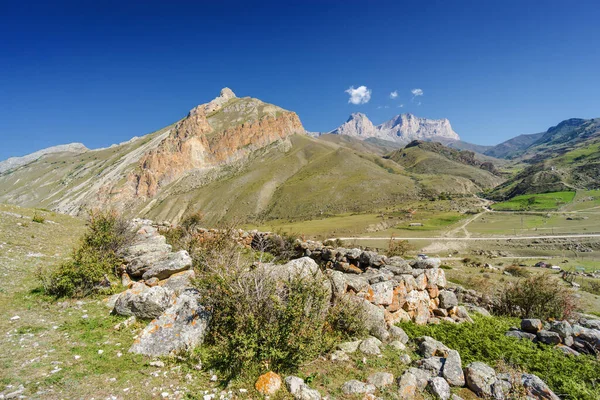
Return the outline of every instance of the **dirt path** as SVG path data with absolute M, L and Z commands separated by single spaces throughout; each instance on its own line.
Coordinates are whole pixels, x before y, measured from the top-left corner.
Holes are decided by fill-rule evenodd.
M 393 237 L 392 240 L 436 240 L 445 241 L 479 241 L 502 240 L 522 240 L 545 239 L 577 238 L 600 238 L 600 234 L 567 234 L 565 235 L 549 235 L 527 236 L 505 236 L 483 237 L 446 237 L 442 236 L 432 237 Z M 362 237 L 349 237 L 331 238 L 327 240 L 334 240 L 338 239 L 343 240 L 390 240 L 390 238 L 384 237 Z

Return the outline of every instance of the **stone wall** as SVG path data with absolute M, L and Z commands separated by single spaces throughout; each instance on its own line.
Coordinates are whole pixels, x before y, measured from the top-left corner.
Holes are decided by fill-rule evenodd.
M 418 324 L 438 323 L 442 320 L 458 322 L 470 319 L 464 307 L 459 307 L 456 296 L 452 291 L 446 290 L 447 283 L 444 270 L 440 268 L 440 260 L 435 258 L 407 261 L 400 257 L 387 257 L 378 253 L 358 248 L 335 248 L 316 241 L 297 239 L 296 244 L 297 257 L 309 257 L 316 261 L 331 279 L 335 295 L 351 294 L 367 301 L 373 305 L 384 310 L 386 320 L 390 325 L 400 321 L 413 321 Z M 239 244 L 259 250 L 264 250 L 267 239 L 278 235 L 268 232 L 234 230 L 229 232 Z M 197 234 L 201 240 L 208 240 L 224 231 L 212 229 L 199 229 Z

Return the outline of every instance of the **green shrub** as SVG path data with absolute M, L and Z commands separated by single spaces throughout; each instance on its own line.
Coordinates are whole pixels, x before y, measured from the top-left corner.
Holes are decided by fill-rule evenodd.
M 515 282 L 508 283 L 501 289 L 495 309 L 495 312 L 502 315 L 524 318 L 538 318 L 543 320 L 551 318 L 560 319 L 568 319 L 576 309 L 578 303 L 572 291 L 546 273 L 540 273 L 527 278 L 522 278 Z
M 388 249 L 386 253 L 388 257 L 398 256 L 403 257 L 413 248 L 407 240 L 394 240 L 394 237 L 392 236 L 389 241 L 388 245 Z
M 358 304 L 342 301 L 330 305 L 330 292 L 318 276 L 300 276 L 277 280 L 260 268 L 250 269 L 246 256 L 241 248 L 219 244 L 220 248 L 225 250 L 218 253 L 204 252 L 201 265 L 195 284 L 201 297 L 200 301 L 212 311 L 211 328 L 206 339 L 205 360 L 210 366 L 218 369 L 229 379 L 242 375 L 253 375 L 263 368 L 283 372 L 294 371 L 302 364 L 333 348 L 336 343 L 347 338 L 367 334 Z
M 503 270 L 505 271 L 516 277 L 527 277 L 531 275 L 529 271 L 524 268 L 517 265 L 511 265 L 507 267 Z
M 43 224 L 45 222 L 45 218 L 42 216 L 36 213 L 35 213 L 32 219 L 32 222 Z
M 460 353 L 464 365 L 476 361 L 484 362 L 495 368 L 505 365 L 537 375 L 550 386 L 552 390 L 563 398 L 571 399 L 594 400 L 600 398 L 600 363 L 592 356 L 568 356 L 553 347 L 505 336 L 505 332 L 512 326 L 518 326 L 520 321 L 514 318 L 504 317 L 491 317 L 473 316 L 474 324 L 456 324 L 444 323 L 437 325 L 422 326 L 409 323 L 399 324 L 411 338 L 427 335 L 432 337 Z
M 107 286 L 110 276 L 114 276 L 116 270 L 121 264 L 121 259 L 118 254 L 119 250 L 132 241 L 133 235 L 126 221 L 113 212 L 91 212 L 88 221 L 88 228 L 77 248 L 73 250 L 71 259 L 62 263 L 48 274 L 44 271 L 39 275 L 46 293 L 57 297 L 82 297 L 90 294 L 100 287 Z

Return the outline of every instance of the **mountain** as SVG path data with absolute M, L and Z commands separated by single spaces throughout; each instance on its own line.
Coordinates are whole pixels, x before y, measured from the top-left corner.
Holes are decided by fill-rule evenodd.
M 540 133 L 520 135 L 492 147 L 482 153 L 486 155 L 498 158 L 510 159 L 517 156 L 532 145 L 544 135 L 544 131 Z
M 600 150 L 600 118 L 595 119 L 572 119 L 566 120 L 540 134 L 536 134 L 536 140 L 520 150 L 514 161 L 526 164 L 524 169 L 492 191 L 489 196 L 495 199 L 504 199 L 523 194 L 533 194 L 567 190 L 586 189 L 600 189 Z
M 421 181 L 430 185 L 442 185 L 446 188 L 448 193 L 454 193 L 460 186 L 465 193 L 475 193 L 487 189 L 492 189 L 504 180 L 497 175 L 496 167 L 491 163 L 478 160 L 473 152 L 452 149 L 435 142 L 413 141 L 403 148 L 394 151 L 385 157 L 404 167 L 406 171 L 421 175 Z
M 23 166 L 36 160 L 48 154 L 59 153 L 82 153 L 90 150 L 80 143 L 70 143 L 72 144 L 59 145 L 51 147 L 20 157 L 12 157 L 0 162 L 0 173 Z
M 429 140 L 438 142 L 444 145 L 444 146 L 458 150 L 465 150 L 474 152 L 480 154 L 484 154 L 495 146 L 491 146 L 479 145 L 467 142 L 460 140 L 453 139 L 440 137 L 436 137 Z
M 434 197 L 444 193 L 463 195 L 475 194 L 498 178 L 478 167 L 459 163 L 435 152 L 420 150 L 432 163 L 429 170 L 382 157 L 398 148 L 399 143 L 376 138 L 364 140 L 347 135 L 321 135 L 316 138 L 309 136 L 295 113 L 250 97 L 238 98 L 230 89 L 224 88 L 216 99 L 194 108 L 182 119 L 153 133 L 104 149 L 75 152 L 48 152 L 28 163 L 0 172 L 0 202 L 50 209 L 74 215 L 99 207 L 118 209 L 128 216 L 148 217 L 155 220 L 176 222 L 189 213 L 202 211 L 209 225 L 231 218 L 239 222 L 254 221 L 311 219 L 340 213 L 370 212 L 408 201 Z M 436 170 L 432 169 L 437 161 L 441 167 Z M 416 154 L 416 150 L 408 148 L 406 152 Z
M 434 120 L 417 117 L 411 114 L 401 114 L 375 127 L 365 114 L 359 113 L 353 113 L 346 122 L 336 129 L 329 133 L 334 134 L 345 135 L 361 139 L 375 138 L 399 143 L 406 144 L 413 140 L 428 140 L 442 138 L 457 140 L 460 139 L 457 133 L 453 131 L 449 121 L 445 119 Z

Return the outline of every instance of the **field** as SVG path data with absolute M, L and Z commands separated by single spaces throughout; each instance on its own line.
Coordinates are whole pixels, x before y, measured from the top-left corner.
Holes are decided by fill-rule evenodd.
M 539 194 L 517 196 L 507 201 L 494 204 L 490 207 L 494 210 L 499 211 L 547 211 L 556 210 L 568 203 L 572 202 L 575 195 L 575 191 L 564 191 L 562 192 L 558 192 Z

